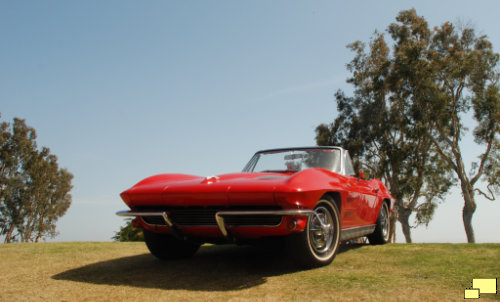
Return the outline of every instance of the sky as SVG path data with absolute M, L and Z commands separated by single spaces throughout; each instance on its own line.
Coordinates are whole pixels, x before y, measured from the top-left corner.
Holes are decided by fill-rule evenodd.
M 11 122 L 14 117 L 26 119 L 28 125 L 37 129 L 37 145 L 49 147 L 60 165 L 74 174 L 71 207 L 57 224 L 58 236 L 50 241 L 108 241 L 125 221 L 114 213 L 127 208 L 118 195 L 145 177 L 161 173 L 182 173 L 204 176 L 240 171 L 255 151 L 269 148 L 315 145 L 315 129 L 318 124 L 332 122 L 337 115 L 333 93 L 340 89 L 349 94 L 353 89 L 345 82 L 349 75 L 345 66 L 354 56 L 345 46 L 357 40 L 368 42 L 375 30 L 383 33 L 399 11 L 414 8 L 434 27 L 447 21 L 473 26 L 478 33 L 487 35 L 498 53 L 500 45 L 500 1 L 411 1 L 405 0 L 383 1 L 130 1 L 125 0 L 95 1 L 0 1 L 0 104 L 1 120 Z M 454 189 L 437 209 L 434 220 L 426 227 L 412 229 L 413 242 L 467 242 L 461 217 L 463 202 L 459 189 Z M 477 242 L 500 242 L 500 201 L 492 202 L 478 196 L 478 208 L 473 219 Z M 467 136 L 461 144 L 469 166 L 481 150 Z M 397 240 L 402 243 L 404 239 L 398 225 Z

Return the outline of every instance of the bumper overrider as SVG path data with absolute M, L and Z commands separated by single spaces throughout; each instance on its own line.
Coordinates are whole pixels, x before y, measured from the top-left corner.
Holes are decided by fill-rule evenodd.
M 316 213 L 312 210 L 303 210 L 297 209 L 295 210 L 277 210 L 255 211 L 219 211 L 215 213 L 215 219 L 217 226 L 224 237 L 231 238 L 231 236 L 226 226 L 225 217 L 232 216 L 253 216 L 257 215 L 262 216 L 283 216 L 281 217 L 290 216 L 310 216 Z M 119 211 L 115 214 L 122 217 L 149 217 L 154 216 L 162 218 L 172 234 L 176 236 L 183 237 L 181 233 L 167 213 L 166 211 L 156 212 Z

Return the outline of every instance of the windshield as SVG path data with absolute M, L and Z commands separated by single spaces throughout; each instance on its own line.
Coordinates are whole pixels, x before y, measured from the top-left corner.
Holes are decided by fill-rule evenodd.
M 341 167 L 341 153 L 339 149 L 292 149 L 288 150 L 281 150 L 265 151 L 257 153 L 250 161 L 242 172 L 297 172 L 309 168 L 323 168 L 335 172 L 340 173 Z

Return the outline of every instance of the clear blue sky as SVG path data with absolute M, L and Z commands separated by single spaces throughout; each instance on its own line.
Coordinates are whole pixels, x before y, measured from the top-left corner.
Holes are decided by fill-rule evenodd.
M 498 52 L 500 48 L 500 1 L 162 1 L 0 1 L 0 111 L 4 122 L 16 117 L 24 118 L 38 133 L 38 144 L 49 147 L 58 157 L 60 165 L 75 174 L 72 206 L 58 224 L 58 241 L 108 241 L 124 222 L 113 214 L 125 208 L 118 194 L 143 178 L 158 173 L 181 173 L 208 175 L 240 171 L 256 150 L 276 147 L 314 145 L 314 129 L 318 124 L 332 121 L 336 115 L 333 93 L 339 89 L 351 91 L 345 80 L 348 76 L 345 66 L 353 57 L 346 45 L 357 40 L 367 41 L 375 30 L 384 31 L 399 11 L 413 7 L 433 26 L 449 21 L 473 25 L 479 33 L 487 34 Z M 462 198 L 456 189 L 439 208 L 429 228 L 421 227 L 413 231 L 415 242 L 466 242 L 461 218 Z M 500 201 L 492 202 L 479 198 L 479 207 L 473 219 L 477 242 L 500 242 Z M 465 142 L 465 153 L 473 160 L 478 150 L 473 144 Z M 404 237 L 398 232 L 399 242 Z

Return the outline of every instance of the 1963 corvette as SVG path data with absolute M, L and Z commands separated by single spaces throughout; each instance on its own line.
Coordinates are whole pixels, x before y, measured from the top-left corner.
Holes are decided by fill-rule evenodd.
M 143 229 L 146 244 L 152 254 L 161 259 L 175 259 L 193 255 L 203 243 L 248 243 L 267 240 L 282 242 L 288 255 L 300 264 L 311 267 L 329 264 L 335 256 L 341 242 L 363 236 L 367 236 L 371 244 L 383 244 L 389 240 L 389 216 L 393 208 L 394 200 L 385 185 L 379 179 L 365 180 L 362 172 L 355 173 L 348 151 L 338 147 L 301 147 L 265 150 L 257 152 L 240 173 L 204 177 L 181 174 L 163 174 L 146 178 L 122 193 L 121 197 L 131 210 L 117 212 L 118 216 L 134 216 L 133 225 Z

